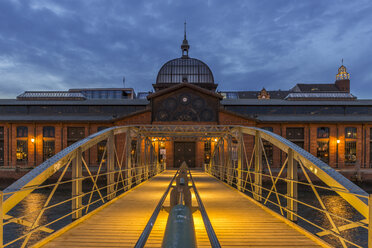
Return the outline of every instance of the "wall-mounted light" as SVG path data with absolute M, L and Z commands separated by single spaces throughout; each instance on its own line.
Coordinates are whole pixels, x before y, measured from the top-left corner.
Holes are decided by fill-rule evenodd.
M 216 142 L 219 140 L 216 138 L 213 140 Z
M 338 140 L 337 138 L 337 144 L 341 143 L 340 142 L 339 138 Z
M 34 143 L 35 141 L 35 139 L 33 138 L 31 138 L 31 142 Z

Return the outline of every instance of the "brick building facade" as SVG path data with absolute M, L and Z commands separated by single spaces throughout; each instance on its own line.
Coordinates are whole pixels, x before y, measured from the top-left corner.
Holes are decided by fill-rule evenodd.
M 372 167 L 372 100 L 359 100 L 350 93 L 350 76 L 343 65 L 339 68 L 335 83 L 327 84 L 298 84 L 288 91 L 268 91 L 264 88 L 260 91 L 216 91 L 218 86 L 209 67 L 201 61 L 188 56 L 189 46 L 186 39 L 187 46 L 182 46 L 182 57 L 169 61 L 161 67 L 154 85 L 155 93 L 134 93 L 133 89 L 76 89 L 60 92 L 26 92 L 14 99 L 0 99 L 0 169 L 33 168 L 71 144 L 104 128 L 114 126 L 125 125 L 233 125 L 254 126 L 267 129 L 288 139 L 336 168 Z M 213 139 L 210 143 L 198 141 L 188 141 L 183 144 L 177 141 L 165 141 L 162 145 L 166 151 L 166 161 L 168 166 L 177 166 L 179 158 L 175 147 L 189 146 L 194 149 L 195 159 L 190 166 L 201 167 L 208 160 L 214 144 Z M 283 155 L 277 148 L 265 143 L 265 149 L 273 166 L 279 167 L 284 161 Z M 96 149 L 92 149 L 84 157 L 89 164 L 97 164 L 102 154 L 102 148 L 99 144 Z M 253 138 L 246 137 L 244 142 L 253 144 Z

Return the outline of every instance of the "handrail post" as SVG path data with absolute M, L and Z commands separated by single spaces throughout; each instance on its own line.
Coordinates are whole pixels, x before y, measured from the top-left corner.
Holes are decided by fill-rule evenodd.
M 146 180 L 148 179 L 148 173 L 149 163 L 151 162 L 149 158 L 149 150 L 148 152 L 149 146 L 148 144 L 149 142 L 147 137 L 144 141 L 144 162 L 145 162 L 143 170 L 143 175 L 144 173 L 143 177 L 145 181 Z
M 3 215 L 4 217 L 3 208 L 3 191 L 0 191 L 0 248 L 3 248 L 4 241 L 3 238 L 4 234 L 3 227 Z
M 141 151 L 142 139 L 141 135 L 138 135 L 137 138 L 137 144 L 136 148 L 137 152 L 137 162 L 135 166 L 134 171 L 135 183 L 138 184 L 140 179 L 139 180 L 138 170 L 142 168 L 138 168 L 138 167 L 142 167 L 142 156 Z
M 232 154 L 231 156 L 232 150 L 232 142 L 231 137 L 229 134 L 227 141 L 227 152 L 226 167 L 227 183 L 230 185 L 232 185 L 233 180 L 232 179 L 233 175 L 232 170 Z
M 113 195 L 114 189 L 115 191 L 114 182 L 114 166 L 115 160 L 114 141 L 114 134 L 115 133 L 111 132 L 108 137 L 107 142 L 107 164 L 106 162 L 107 168 L 107 199 L 108 201 L 112 199 L 114 197 Z
M 297 167 L 297 163 L 294 159 L 294 152 L 293 150 L 289 148 L 288 151 L 288 160 L 287 177 L 288 181 L 287 182 L 287 209 L 290 211 L 287 211 L 287 218 L 292 221 L 297 221 L 297 216 L 295 215 L 297 212 L 297 201 L 295 201 L 295 199 L 297 200 L 298 194 L 298 190 L 296 181 L 298 180 Z
M 244 142 L 243 135 L 244 134 L 240 133 L 240 139 L 238 143 L 238 157 L 237 174 L 237 182 L 239 192 L 244 190 L 242 186 L 242 179 L 243 161 L 243 150 Z
M 222 146 L 221 161 L 222 159 L 221 163 L 222 181 L 224 181 L 225 180 L 227 176 L 226 173 L 226 164 L 225 147 L 225 140 L 223 136 L 222 141 Z
M 126 133 L 126 157 L 125 172 L 124 174 L 125 178 L 124 182 L 127 187 L 128 191 L 131 187 L 132 183 L 132 174 L 131 170 L 132 164 L 132 156 L 131 152 L 132 146 L 131 148 L 132 143 L 131 138 L 131 133 L 129 129 Z
M 255 177 L 254 185 L 254 189 L 255 193 L 254 195 L 254 199 L 258 201 L 261 201 L 262 191 L 262 148 L 260 144 L 260 136 L 259 131 L 256 131 L 255 136 L 255 174 L 254 179 Z
M 82 193 L 82 179 L 81 181 L 82 173 L 82 150 L 80 146 L 76 151 L 75 157 L 72 162 L 72 198 L 73 196 L 72 205 L 72 219 L 74 220 L 80 218 L 82 215 L 82 209 L 80 209 L 82 206 L 82 197 L 80 196 Z
M 368 203 L 369 210 L 368 223 L 368 248 L 372 248 L 372 194 L 369 194 Z

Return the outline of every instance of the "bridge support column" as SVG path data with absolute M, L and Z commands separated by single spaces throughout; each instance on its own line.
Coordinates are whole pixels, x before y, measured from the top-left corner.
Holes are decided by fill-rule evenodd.
M 244 145 L 243 134 L 240 134 L 240 137 L 238 143 L 238 157 L 237 174 L 237 189 L 240 191 L 246 190 L 242 187 L 243 185 L 242 179 L 243 175 L 242 171 L 243 169 L 243 151 Z
M 80 196 L 82 193 L 82 179 L 81 181 L 82 175 L 82 151 L 81 147 L 79 147 L 76 152 L 75 158 L 73 159 L 72 164 L 72 198 L 73 196 L 72 205 L 72 212 L 73 210 L 72 219 L 74 220 L 80 218 L 82 215 L 82 209 L 80 209 L 82 206 L 82 197 Z
M 292 149 L 288 149 L 288 158 L 287 179 L 291 181 L 287 181 L 287 196 L 290 198 L 287 198 L 287 209 L 290 211 L 287 211 L 287 218 L 292 221 L 297 221 L 297 216 L 292 213 L 297 213 L 297 201 L 295 201 L 298 197 L 298 190 L 296 181 L 298 180 L 297 165 L 296 159 L 295 161 L 294 158 L 294 152 Z
M 261 201 L 262 191 L 262 151 L 261 143 L 260 145 L 261 140 L 260 136 L 259 131 L 256 131 L 255 138 L 255 162 L 254 189 L 255 194 L 254 195 L 254 199 L 258 201 Z
M 132 150 L 131 143 L 132 145 L 131 138 L 131 133 L 129 129 L 126 133 L 126 154 L 125 173 L 124 172 L 125 179 L 125 185 L 127 185 L 127 189 L 129 189 L 131 188 L 132 180 L 132 171 L 131 173 L 132 165 L 132 161 L 131 148 Z
M 115 163 L 115 159 L 114 142 L 114 134 L 115 133 L 111 132 L 107 140 L 107 162 L 106 160 L 107 168 L 107 194 L 107 199 L 108 201 L 114 198 L 114 193 L 115 189 L 114 185 L 115 181 L 114 167 Z
M 372 194 L 369 194 L 369 198 L 368 203 L 369 210 L 368 225 L 368 248 L 372 248 Z

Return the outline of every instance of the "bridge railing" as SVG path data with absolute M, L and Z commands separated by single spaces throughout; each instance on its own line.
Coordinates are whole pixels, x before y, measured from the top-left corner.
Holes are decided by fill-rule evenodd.
M 158 144 L 147 137 L 138 135 L 136 127 L 113 127 L 101 131 L 73 144 L 40 165 L 0 193 L 0 247 L 28 247 L 35 244 L 40 245 L 44 243 L 50 238 L 56 236 L 64 227 L 74 225 L 78 223 L 98 209 L 106 206 L 126 192 L 164 170 L 164 164 L 159 162 L 158 155 L 155 148 Z
M 363 190 L 323 162 L 301 148 L 280 136 L 266 130 L 250 127 L 236 127 L 227 135 L 216 138 L 214 147 L 210 161 L 206 166 L 205 170 L 212 175 L 251 197 L 262 206 L 265 206 L 321 238 L 328 243 L 337 247 L 372 247 L 372 225 L 370 216 L 372 216 L 372 197 Z M 275 149 L 283 158 L 283 164 L 274 166 L 267 153 Z

